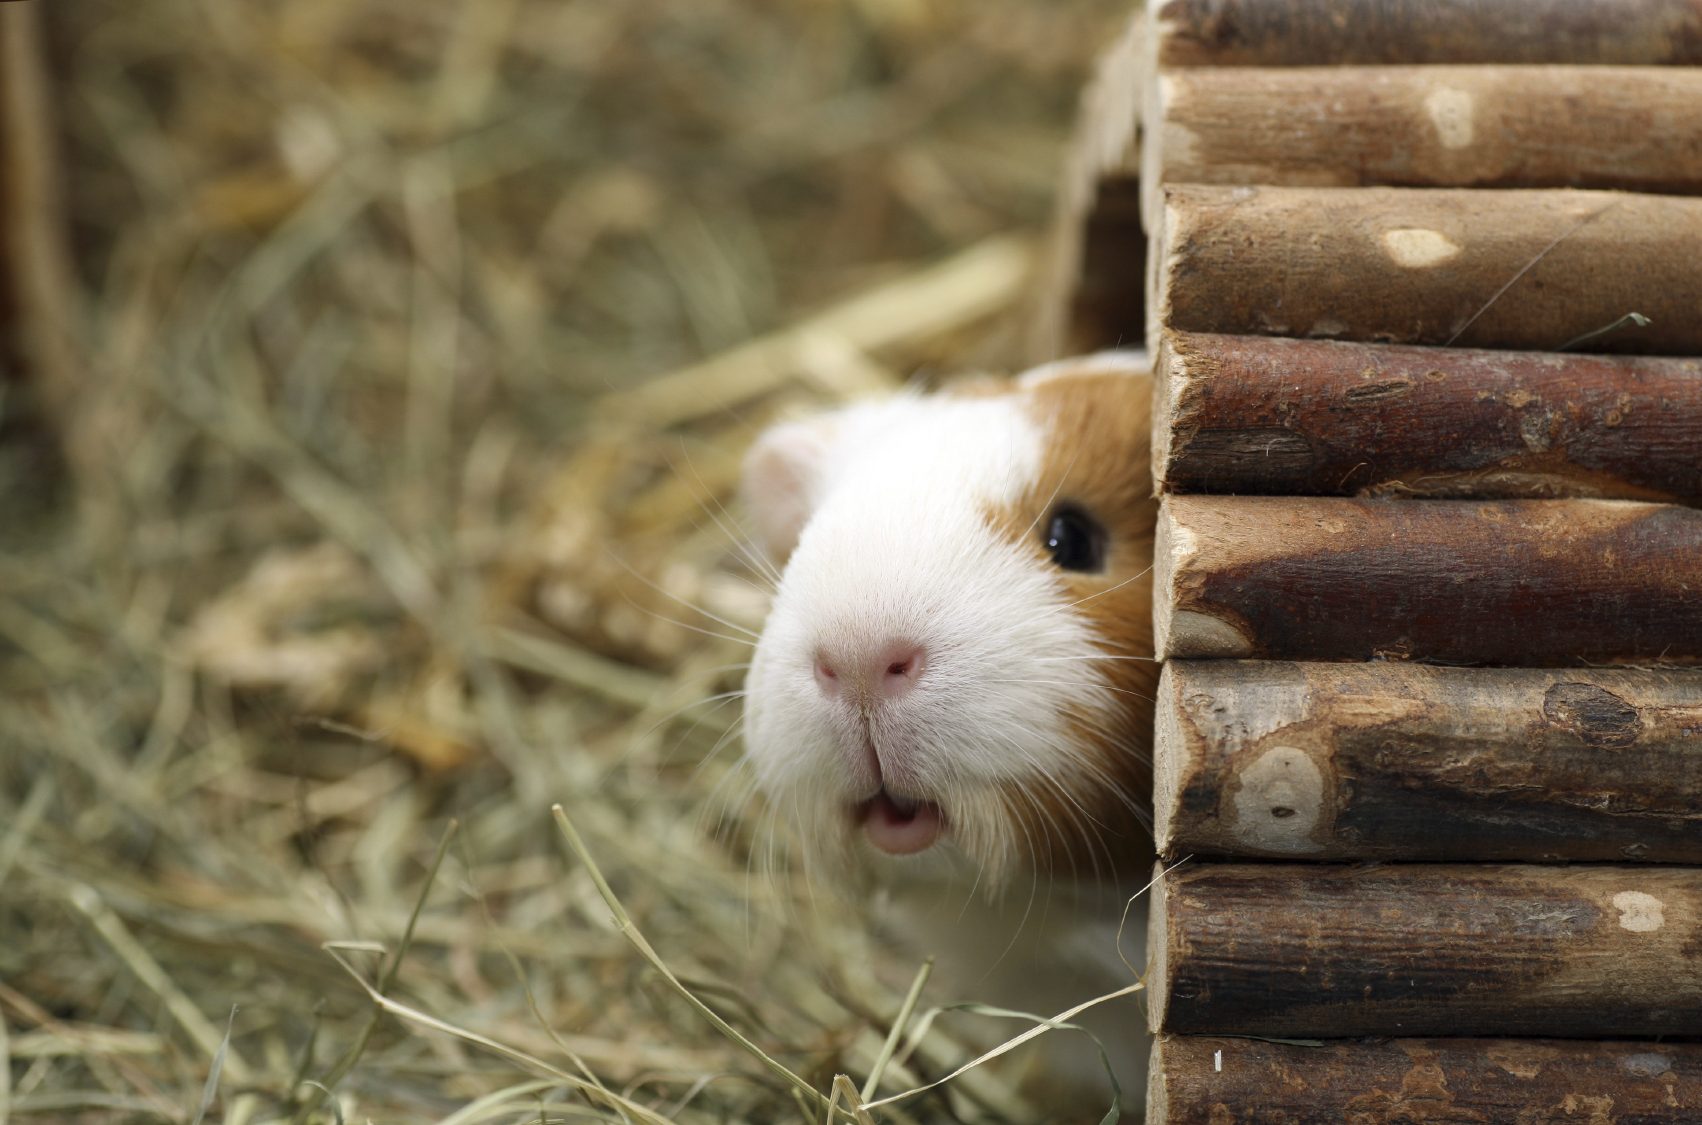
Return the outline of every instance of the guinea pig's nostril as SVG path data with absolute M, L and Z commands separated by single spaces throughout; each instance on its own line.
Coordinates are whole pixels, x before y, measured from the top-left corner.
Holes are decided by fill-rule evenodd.
M 925 652 L 920 646 L 906 643 L 892 646 L 885 650 L 880 658 L 884 666 L 884 675 L 879 678 L 883 694 L 890 696 L 901 694 L 909 690 L 920 676 L 925 662 Z
M 925 649 L 911 642 L 897 641 L 855 655 L 817 653 L 812 660 L 813 675 L 819 689 L 824 695 L 866 702 L 883 698 L 896 698 L 909 690 L 921 675 L 926 658 Z
M 830 694 L 836 693 L 839 689 L 839 675 L 835 667 L 824 658 L 818 656 L 813 663 L 815 679 L 822 690 Z

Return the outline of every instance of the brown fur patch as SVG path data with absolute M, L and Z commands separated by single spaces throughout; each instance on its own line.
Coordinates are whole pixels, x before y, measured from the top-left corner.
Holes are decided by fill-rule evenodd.
M 1073 373 L 1066 371 L 1017 390 L 1048 434 L 1046 460 L 1035 486 L 1009 510 L 992 513 L 995 526 L 1034 554 L 1041 565 L 1053 566 L 1043 541 L 1051 512 L 1061 503 L 1073 504 L 1095 517 L 1109 534 L 1104 573 L 1058 571 L 1075 611 L 1087 618 L 1108 659 L 1061 667 L 1058 678 L 1098 675 L 1112 690 L 1115 700 L 1106 714 L 1074 716 L 1069 738 L 1114 785 L 1079 786 L 1068 795 L 1051 786 L 1026 786 L 1024 794 L 1007 794 L 1006 805 L 1035 842 L 1050 841 L 1050 865 L 1085 873 L 1136 873 L 1150 866 L 1151 749 L 1154 699 L 1159 667 L 1153 659 L 1151 570 L 1157 512 L 1150 472 L 1151 377 L 1132 373 Z

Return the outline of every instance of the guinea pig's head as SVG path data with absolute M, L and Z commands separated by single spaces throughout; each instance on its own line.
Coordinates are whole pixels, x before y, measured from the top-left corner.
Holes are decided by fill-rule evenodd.
M 1015 381 L 986 381 L 931 395 L 908 395 L 777 426 L 762 436 L 746 458 L 745 494 L 759 538 L 783 572 L 747 678 L 745 741 L 759 784 L 816 858 L 932 855 L 969 861 L 991 885 L 1016 870 L 1090 873 L 1145 866 L 1153 688 L 1150 573 L 1156 512 L 1149 471 L 1150 378 L 1139 356 L 1110 354 L 1041 368 Z

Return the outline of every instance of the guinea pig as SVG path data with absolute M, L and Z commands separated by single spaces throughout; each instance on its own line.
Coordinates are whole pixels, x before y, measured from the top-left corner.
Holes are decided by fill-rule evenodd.
M 1049 1015 L 1133 980 L 1114 942 L 1126 895 L 1146 882 L 1153 858 L 1150 832 L 1152 705 L 1158 670 L 1153 660 L 1150 577 L 1156 517 L 1149 463 L 1151 381 L 1144 355 L 1116 352 L 1050 364 L 1011 380 L 977 379 L 930 394 L 909 393 L 775 426 L 759 437 L 745 461 L 744 498 L 761 546 L 783 570 L 746 682 L 745 749 L 760 787 L 818 871 L 870 874 L 901 904 L 899 925 L 979 1000 Z M 1078 1041 L 1072 1051 L 1091 1065 L 1064 1081 L 1095 1083 L 1098 1052 Z M 1139 1038 L 1139 1008 L 1118 1017 Z M 1144 1072 L 1144 1052 L 1130 1046 L 1132 1071 Z

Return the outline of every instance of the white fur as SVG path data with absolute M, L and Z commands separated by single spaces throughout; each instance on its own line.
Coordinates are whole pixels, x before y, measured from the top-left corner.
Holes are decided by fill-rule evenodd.
M 747 461 L 746 494 L 754 506 L 777 500 L 773 512 L 752 512 L 782 555 L 794 543 L 747 681 L 746 751 L 776 812 L 790 819 L 810 862 L 869 855 L 851 811 L 879 787 L 940 804 L 949 826 L 946 841 L 886 872 L 895 912 L 890 922 L 922 950 L 940 953 L 945 987 L 987 1002 L 1049 1014 L 1131 983 L 1113 938 L 1124 891 L 1019 871 L 1046 840 L 1028 838 L 1003 792 L 1075 795 L 1108 784 L 1070 740 L 1068 717 L 1114 713 L 1116 699 L 1091 658 L 1102 651 L 1052 566 L 994 529 L 988 514 L 1060 483 L 1040 480 L 1048 436 L 1017 394 L 983 398 L 902 396 L 770 430 Z M 896 701 L 862 709 L 821 692 L 814 678 L 816 655 L 873 649 L 895 638 L 921 644 L 929 654 L 915 688 Z M 1138 1101 L 1146 1054 L 1139 1006 L 1127 997 L 1089 1017 L 1121 1070 L 1126 1098 Z M 1040 1052 L 1044 1073 L 1101 1111 L 1106 1091 L 1095 1050 L 1075 1035 L 1053 1035 Z M 1140 916 L 1124 949 L 1140 965 Z M 1126 372 L 1131 358 L 1124 352 L 1093 368 Z M 871 737 L 881 758 L 878 783 L 865 749 Z M 976 894 L 1008 884 L 1005 896 Z
M 842 846 L 853 834 L 849 810 L 880 789 L 864 749 L 872 738 L 888 790 L 936 801 L 946 812 L 951 842 L 979 864 L 999 870 L 1021 859 L 1023 846 L 993 788 L 1015 780 L 1053 788 L 1081 785 L 1060 736 L 1067 714 L 1098 713 L 1108 706 L 1108 690 L 1081 659 L 1096 653 L 1088 624 L 1071 609 L 1056 573 L 994 531 L 987 514 L 1038 486 L 1044 435 L 1017 398 L 909 397 L 848 409 L 832 419 L 833 433 L 813 470 L 813 510 L 787 566 L 755 655 L 748 686 L 747 747 L 763 788 L 807 824 L 812 838 L 836 834 Z M 898 637 L 920 644 L 929 654 L 916 689 L 899 700 L 864 710 L 823 695 L 812 674 L 816 654 L 868 652 Z

